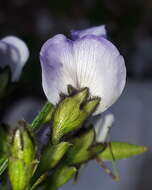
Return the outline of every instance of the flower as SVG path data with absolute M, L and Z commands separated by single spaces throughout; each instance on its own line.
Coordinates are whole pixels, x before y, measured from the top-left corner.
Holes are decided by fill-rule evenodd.
M 28 59 L 29 57 L 29 52 L 28 48 L 24 42 L 20 39 L 18 37 L 12 36 L 8 36 L 0 40 L 0 58 L 1 62 L 0 63 L 0 67 L 3 68 L 7 66 L 9 66 L 10 67 L 12 76 L 11 77 L 11 81 L 14 82 L 18 80 L 22 71 L 23 67 Z
M 60 99 L 60 93 L 67 94 L 67 85 L 71 85 L 77 89 L 81 89 L 85 87 L 89 87 L 90 97 L 100 97 L 101 99 L 100 104 L 96 110 L 95 114 L 101 113 L 111 106 L 120 96 L 124 88 L 126 80 L 126 69 L 123 57 L 120 54 L 116 47 L 109 41 L 105 38 L 106 34 L 104 26 L 95 27 L 80 31 L 73 31 L 72 34 L 73 40 L 67 39 L 64 35 L 60 34 L 57 35 L 45 42 L 41 49 L 40 54 L 40 59 L 42 70 L 42 83 L 44 91 L 49 101 L 56 105 Z
M 97 120 L 96 119 L 95 126 L 95 130 L 96 138 L 96 142 L 103 143 L 106 141 L 108 135 L 111 128 L 113 124 L 115 119 L 113 114 L 110 113 L 106 114 L 103 118 L 103 115 L 101 118 L 101 114 Z

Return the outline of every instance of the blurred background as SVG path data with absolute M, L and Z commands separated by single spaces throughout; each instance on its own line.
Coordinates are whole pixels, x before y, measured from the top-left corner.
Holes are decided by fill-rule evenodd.
M 118 48 L 125 59 L 128 75 L 126 88 L 123 94 L 116 104 L 109 110 L 115 114 L 116 121 L 111 132 L 111 139 L 119 141 L 127 141 L 131 143 L 145 145 L 149 147 L 149 152 L 134 158 L 118 162 L 118 166 L 121 178 L 120 182 L 113 182 L 95 162 L 91 162 L 82 172 L 79 180 L 77 184 L 70 183 L 64 186 L 61 190 L 85 190 L 100 190 L 104 189 L 113 190 L 152 190 L 152 184 L 151 176 L 152 168 L 152 107 L 152 21 L 152 0 L 94 0 L 42 0 L 0 0 L 0 38 L 9 35 L 15 35 L 23 39 L 27 44 L 30 50 L 30 58 L 24 69 L 21 79 L 21 84 L 16 94 L 15 92 L 9 101 L 9 105 L 1 117 L 10 124 L 15 123 L 17 119 L 25 119 L 31 121 L 40 108 L 43 102 L 46 100 L 41 86 L 41 70 L 39 60 L 39 52 L 42 45 L 47 39 L 58 33 L 64 33 L 70 37 L 70 30 L 75 29 L 81 29 L 93 26 L 105 24 L 108 32 L 108 37 Z

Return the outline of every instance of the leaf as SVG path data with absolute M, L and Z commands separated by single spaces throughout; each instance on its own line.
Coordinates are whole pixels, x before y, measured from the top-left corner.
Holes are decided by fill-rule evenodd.
M 8 165 L 8 154 L 9 150 L 8 152 L 9 148 L 8 137 L 7 130 L 7 126 L 1 125 L 0 126 L 0 174 L 1 176 L 6 169 Z
M 97 157 L 100 159 L 107 161 L 111 161 L 113 160 L 113 156 L 114 156 L 115 161 L 116 160 L 125 159 L 139 154 L 143 153 L 147 151 L 147 147 L 143 146 L 133 145 L 135 144 L 130 144 L 126 142 L 110 142 L 111 145 L 111 149 L 110 151 L 110 146 L 107 146 L 103 152 L 99 153 Z M 111 154 L 111 152 L 112 150 L 113 155 Z
M 6 169 L 8 165 L 8 158 L 4 156 L 4 158 L 3 156 L 0 160 L 0 174 L 1 176 Z
M 54 107 L 51 103 L 47 102 L 42 108 L 42 109 L 38 114 L 31 124 L 30 126 L 32 130 L 34 130 L 38 129 L 41 125 L 50 121 L 52 116 L 53 110 L 54 112 Z

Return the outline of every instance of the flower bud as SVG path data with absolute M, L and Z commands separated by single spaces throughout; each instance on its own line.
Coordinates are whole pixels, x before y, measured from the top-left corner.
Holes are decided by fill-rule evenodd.
M 16 130 L 13 137 L 12 144 L 10 148 L 9 166 L 8 167 L 9 172 L 9 176 L 12 187 L 13 190 L 24 190 L 28 187 L 30 178 L 32 177 L 33 170 L 34 166 L 35 152 L 35 147 L 32 139 L 28 131 L 24 125 L 26 123 L 21 122 L 20 121 L 19 126 Z
M 74 165 L 81 164 L 88 161 L 100 153 L 104 149 L 104 145 L 100 144 L 94 144 L 95 136 L 95 134 L 94 129 L 91 128 L 83 133 L 79 136 L 75 138 L 72 139 L 71 142 L 74 145 L 70 147 L 65 158 L 64 163 L 68 165 Z
M 90 149 L 92 145 L 94 140 L 95 134 L 93 129 L 89 129 L 89 130 L 85 132 L 85 133 L 78 137 L 73 139 L 72 140 L 71 142 L 73 145 L 69 150 L 67 154 L 67 158 L 65 159 L 65 163 L 69 164 L 70 165 L 78 164 L 88 161 L 90 159 L 91 155 Z
M 71 179 L 72 178 L 73 178 L 76 173 L 77 169 L 74 167 L 62 166 L 58 168 L 57 168 L 48 179 L 47 183 L 46 184 L 44 189 L 55 190 L 56 190 Z
M 136 155 L 141 154 L 147 151 L 147 147 L 143 146 L 136 145 L 127 143 L 128 142 L 110 142 L 109 146 L 106 147 L 104 151 L 99 154 L 98 153 L 98 158 L 106 161 L 110 161 L 114 159 L 117 160 L 119 160 L 129 158 Z
M 88 117 L 95 109 L 99 103 L 101 99 L 97 98 L 91 100 L 87 100 L 88 96 L 89 96 L 89 92 L 88 88 L 84 88 L 84 89 L 80 91 L 74 95 L 70 97 L 66 97 L 63 101 L 62 100 L 56 109 L 55 111 L 53 123 L 53 133 L 52 140 L 54 144 L 58 143 L 63 136 L 68 133 L 72 131 L 81 127 L 83 123 Z
M 71 145 L 70 143 L 66 142 L 62 142 L 56 145 L 50 145 L 47 147 L 46 148 L 41 158 L 40 163 L 38 167 L 38 171 L 42 173 L 43 172 L 47 171 L 55 167 L 61 160 Z

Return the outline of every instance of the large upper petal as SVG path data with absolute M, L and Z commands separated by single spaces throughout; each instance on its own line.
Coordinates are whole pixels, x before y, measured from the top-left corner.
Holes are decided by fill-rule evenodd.
M 100 113 L 104 111 L 112 105 L 119 97 L 123 91 L 126 79 L 126 70 L 124 60 L 115 46 L 110 42 L 104 38 L 92 35 L 88 35 L 75 41 L 73 47 L 75 61 L 77 68 L 77 80 L 78 88 L 88 87 L 90 91 L 92 97 L 96 96 L 101 97 L 101 101 L 99 106 L 96 112 L 96 114 Z
M 105 27 L 105 25 L 99 25 L 101 26 L 97 26 L 82 30 L 72 30 L 71 33 L 72 39 L 77 40 L 75 39 L 81 38 L 88 35 L 93 35 L 101 37 L 105 37 L 106 39 L 107 33 Z
M 40 58 L 42 70 L 42 83 L 44 91 L 49 101 L 53 103 L 54 104 L 58 103 L 60 97 L 60 93 L 67 93 L 67 85 L 71 84 L 72 85 L 74 86 L 76 78 L 76 72 L 75 65 L 73 59 L 73 47 L 72 49 L 73 44 L 72 41 L 68 40 L 64 35 L 59 34 L 52 38 L 47 41 L 43 46 L 40 53 Z

